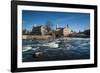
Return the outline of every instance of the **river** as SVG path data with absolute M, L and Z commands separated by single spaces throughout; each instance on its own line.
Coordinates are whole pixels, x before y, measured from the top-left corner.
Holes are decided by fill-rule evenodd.
M 90 59 L 90 38 L 67 38 L 69 39 L 62 40 L 56 39 L 58 40 L 52 41 L 56 43 L 52 45 L 58 45 L 59 46 L 57 46 L 53 48 L 53 47 L 54 46 L 50 45 L 48 48 L 46 45 L 46 47 L 41 45 L 46 44 L 47 44 L 47 41 L 43 40 L 23 40 L 22 51 L 22 61 L 25 62 L 29 62 L 44 61 L 50 61 L 65 60 L 73 60 L 86 59 Z M 52 46 L 52 47 L 50 47 L 51 46 Z

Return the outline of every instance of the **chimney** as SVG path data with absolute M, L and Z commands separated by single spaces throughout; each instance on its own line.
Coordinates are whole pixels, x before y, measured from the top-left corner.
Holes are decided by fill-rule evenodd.
M 69 28 L 69 25 L 67 23 L 67 28 Z

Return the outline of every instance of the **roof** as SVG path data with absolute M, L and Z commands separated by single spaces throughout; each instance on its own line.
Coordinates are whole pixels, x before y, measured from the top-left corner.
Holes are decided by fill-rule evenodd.
M 58 29 L 65 29 L 63 28 L 55 28 Z
M 41 26 L 32 27 L 35 29 L 36 28 L 41 28 L 43 26 Z

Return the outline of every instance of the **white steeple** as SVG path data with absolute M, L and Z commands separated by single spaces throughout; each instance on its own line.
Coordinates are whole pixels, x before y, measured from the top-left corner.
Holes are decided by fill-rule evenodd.
M 38 25 L 34 24 L 34 28 L 35 27 Z
M 58 24 L 56 24 L 56 30 L 58 28 Z

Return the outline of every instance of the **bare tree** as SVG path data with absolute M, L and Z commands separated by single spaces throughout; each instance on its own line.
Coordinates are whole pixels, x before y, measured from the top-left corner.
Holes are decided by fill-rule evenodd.
M 48 32 L 52 30 L 53 25 L 51 21 L 47 21 L 46 24 L 46 28 Z
M 25 35 L 27 31 L 26 29 L 23 29 L 22 32 L 23 35 Z

